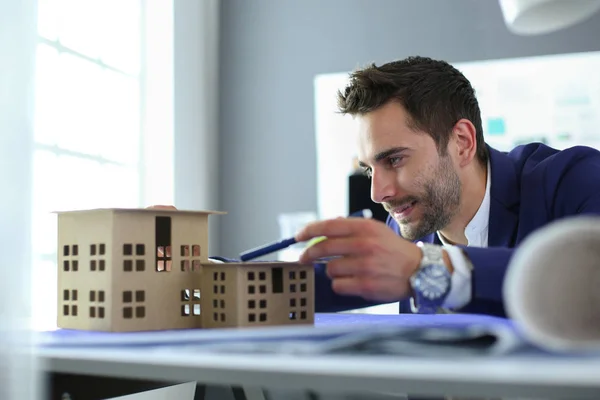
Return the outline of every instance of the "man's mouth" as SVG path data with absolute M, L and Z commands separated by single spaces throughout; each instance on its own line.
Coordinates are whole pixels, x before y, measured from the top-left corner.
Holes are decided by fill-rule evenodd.
M 404 205 L 397 207 L 395 207 L 392 211 L 393 214 L 395 218 L 405 218 L 413 211 L 415 204 L 416 206 L 417 201 L 412 201 L 412 202 L 404 204 Z

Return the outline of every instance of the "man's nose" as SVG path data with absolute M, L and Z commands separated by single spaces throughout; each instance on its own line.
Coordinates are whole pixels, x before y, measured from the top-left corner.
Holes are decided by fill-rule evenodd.
M 372 175 L 371 186 L 371 198 L 374 202 L 379 203 L 383 202 L 390 197 L 394 199 L 396 192 L 396 183 L 393 174 L 388 171 L 383 170 L 374 170 Z

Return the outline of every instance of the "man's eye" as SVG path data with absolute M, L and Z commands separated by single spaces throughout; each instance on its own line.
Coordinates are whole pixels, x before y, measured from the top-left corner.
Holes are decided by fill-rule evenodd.
M 363 170 L 364 175 L 368 176 L 366 177 L 370 177 L 372 176 L 372 172 L 371 169 L 367 168 Z
M 394 167 L 402 161 L 402 157 L 390 157 L 388 160 L 390 166 Z

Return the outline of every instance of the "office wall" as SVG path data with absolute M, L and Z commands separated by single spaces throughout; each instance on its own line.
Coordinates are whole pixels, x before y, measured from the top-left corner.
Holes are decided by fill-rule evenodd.
M 308 210 L 313 211 L 317 208 L 314 123 L 313 80 L 316 74 L 349 70 L 373 62 L 379 63 L 416 54 L 440 58 L 453 62 L 585 51 L 600 50 L 600 15 L 578 26 L 550 35 L 526 38 L 513 36 L 505 30 L 497 0 L 222 0 L 220 26 L 221 44 L 220 63 L 220 209 L 228 211 L 228 215 L 219 217 L 221 226 L 219 252 L 225 256 L 236 256 L 240 251 L 278 238 L 279 230 L 276 218 L 279 213 Z

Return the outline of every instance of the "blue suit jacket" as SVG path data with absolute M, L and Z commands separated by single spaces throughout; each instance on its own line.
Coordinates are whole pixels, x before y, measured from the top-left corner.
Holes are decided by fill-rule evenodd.
M 560 151 L 538 143 L 534 143 L 517 147 L 507 154 L 488 147 L 490 152 L 491 173 L 489 235 L 487 248 L 463 247 L 474 266 L 472 278 L 472 301 L 459 312 L 506 316 L 503 305 L 502 288 L 506 269 L 515 248 L 533 231 L 555 220 L 583 213 L 600 214 L 600 151 L 588 147 L 578 146 Z M 329 279 L 321 265 L 315 270 L 316 312 L 333 312 L 378 305 L 359 297 L 338 295 L 332 291 Z M 411 313 L 408 300 L 400 301 L 400 313 Z M 400 235 L 399 227 L 392 218 L 388 216 L 387 225 Z M 435 233 L 419 240 L 432 243 L 440 243 Z

